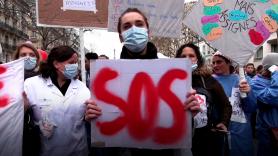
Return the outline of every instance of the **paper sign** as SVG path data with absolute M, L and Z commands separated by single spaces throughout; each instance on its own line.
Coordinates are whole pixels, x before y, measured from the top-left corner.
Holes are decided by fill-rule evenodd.
M 262 18 L 263 22 L 265 26 L 268 30 L 270 32 L 276 32 L 276 31 L 278 27 L 277 22 L 275 21 L 267 15 L 263 15 Z
M 97 11 L 96 8 L 96 4 L 95 0 L 63 0 L 63 8 L 61 9 L 66 10 L 74 10 L 87 11 L 91 11 L 95 12 Z
M 223 3 L 223 0 L 203 0 L 204 6 L 214 6 L 218 4 Z
M 193 31 L 205 39 L 215 48 L 241 65 L 245 65 L 248 61 L 254 54 L 259 47 L 268 39 L 271 33 L 277 31 L 277 24 L 278 16 L 276 7 L 275 3 L 269 0 L 261 1 L 263 0 L 224 0 L 220 4 L 218 0 L 204 0 L 196 3 L 193 7 L 190 13 L 185 17 L 184 24 L 187 26 Z M 213 4 L 215 5 L 207 5 L 207 3 Z M 216 16 L 219 16 L 218 20 L 216 20 Z
M 109 13 L 108 26 L 108 30 L 116 32 L 117 28 L 118 20 L 121 14 L 128 8 L 137 8 L 145 14 L 148 19 L 149 24 L 150 28 L 150 32 L 153 36 L 170 37 L 176 37 L 174 38 L 180 37 L 181 33 L 183 16 L 184 8 L 184 0 L 173 0 L 169 1 L 161 0 L 109 0 Z
M 108 0 L 36 0 L 37 14 L 37 22 L 39 26 L 63 27 L 82 27 L 82 28 L 86 27 L 107 28 L 108 18 Z
M 278 14 L 278 4 L 274 4 L 276 5 L 272 5 L 271 9 L 274 11 L 275 11 L 276 14 Z
M 246 123 L 247 121 L 243 110 L 241 105 L 240 94 L 239 88 L 233 88 L 232 90 L 232 94 L 230 98 L 229 99 L 230 102 L 232 106 L 232 110 L 231 121 L 242 123 Z
M 24 106 L 22 98 L 23 89 L 24 75 L 24 60 L 22 59 L 0 65 L 0 120 L 1 118 L 0 127 L 0 156 L 17 156 L 22 155 L 22 142 L 23 130 Z
M 186 95 L 191 86 L 191 63 L 186 59 L 160 59 L 155 60 L 111 60 L 97 61 L 93 62 L 91 66 L 91 75 L 93 76 L 91 82 L 91 90 L 94 98 L 102 110 L 102 115 L 92 122 L 92 145 L 101 145 L 107 147 L 123 147 L 146 148 L 154 149 L 181 148 L 191 148 L 191 119 L 189 111 L 184 111 L 184 102 L 186 99 Z
M 258 21 L 256 26 L 256 30 L 261 33 L 262 37 L 263 35 L 264 40 L 268 39 L 270 35 L 270 31 L 267 30 L 269 29 L 267 29 L 262 21 Z
M 207 112 L 206 97 L 204 95 L 198 94 L 196 96 L 198 100 L 198 101 L 200 104 L 201 112 L 200 112 L 195 116 L 194 117 L 194 128 L 200 128 L 206 126 L 208 121 Z
M 213 28 L 209 34 L 208 34 L 206 38 L 208 41 L 212 41 L 217 39 L 221 37 L 223 33 L 222 28 Z

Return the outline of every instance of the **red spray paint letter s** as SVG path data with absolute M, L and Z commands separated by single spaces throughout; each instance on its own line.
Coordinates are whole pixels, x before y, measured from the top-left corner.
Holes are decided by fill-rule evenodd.
M 9 97 L 6 95 L 2 96 L 0 98 L 0 108 L 6 107 L 9 103 Z M 0 66 L 0 75 L 6 72 L 7 70 L 7 68 L 3 66 Z M 5 84 L 4 83 L 1 79 L 0 81 L 0 92 L 2 90 Z

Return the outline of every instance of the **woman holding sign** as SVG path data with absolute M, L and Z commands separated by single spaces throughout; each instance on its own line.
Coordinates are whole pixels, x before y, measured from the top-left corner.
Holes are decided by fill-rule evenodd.
M 129 8 L 121 14 L 120 19 L 119 17 L 118 27 L 117 27 L 120 39 L 124 44 L 121 54 L 121 59 L 157 59 L 157 50 L 155 46 L 149 41 L 149 26 L 148 21 L 145 15 L 139 10 L 135 8 Z M 138 155 L 139 156 L 145 155 L 162 156 L 170 156 L 175 154 L 175 150 L 157 150 L 145 149 L 109 148 L 103 148 L 105 155 L 124 155 L 128 154 L 134 156 Z M 197 99 L 194 95 L 196 91 L 191 91 L 188 95 L 187 101 L 184 102 L 185 106 L 184 107 L 185 110 L 190 110 L 194 113 L 198 112 L 200 108 Z M 91 109 L 89 107 L 92 105 L 89 105 L 87 110 L 86 117 L 87 121 L 91 119 L 90 114 Z
M 211 75 L 212 73 L 205 64 L 198 47 L 191 43 L 182 45 L 177 51 L 176 56 L 178 58 L 189 58 L 192 63 L 192 88 L 196 90 L 200 101 L 204 101 L 201 104 L 202 112 L 199 112 L 194 118 L 194 134 L 192 144 L 192 152 L 194 156 L 205 156 L 209 155 L 220 156 L 224 156 L 227 151 L 225 151 L 225 137 L 227 132 L 227 128 L 229 124 L 232 110 L 228 100 L 222 87 Z
M 252 130 L 250 122 L 251 113 L 256 111 L 256 102 L 252 91 L 247 81 L 245 80 L 240 80 L 238 75 L 233 74 L 235 68 L 234 68 L 232 60 L 225 56 L 220 52 L 216 52 L 213 57 L 213 62 L 214 77 L 220 82 L 224 89 L 227 97 L 229 97 L 230 102 L 232 106 L 232 112 L 231 121 L 230 125 L 228 129 L 230 132 L 229 142 L 230 144 L 230 156 L 239 156 L 254 155 L 253 143 Z M 247 93 L 248 96 L 244 98 L 241 97 L 240 92 Z
M 31 156 L 36 155 L 39 153 L 40 147 L 39 130 L 38 126 L 35 125 L 32 119 L 33 119 L 33 113 L 32 109 L 26 109 L 24 116 L 24 120 L 23 141 L 23 156 Z M 18 44 L 16 51 L 14 55 L 14 60 L 22 58 L 26 58 L 24 60 L 24 79 L 25 79 L 38 75 L 38 68 L 40 61 L 40 55 L 36 48 L 32 45 L 32 43 L 28 41 L 19 45 Z
M 24 85 L 24 90 L 27 96 L 29 106 L 34 112 L 35 123 L 39 125 L 41 134 L 40 138 L 42 147 L 40 155 L 43 156 L 84 156 L 88 154 L 88 150 L 85 127 L 84 115 L 86 107 L 85 103 L 89 105 L 91 104 L 90 97 L 90 92 L 86 85 L 77 79 L 78 69 L 78 53 L 68 46 L 58 46 L 60 47 L 53 48 L 50 53 L 47 61 L 42 63 L 40 67 L 40 71 L 41 75 L 26 79 Z M 91 108 L 95 111 L 90 114 L 93 115 L 99 115 L 100 111 L 96 106 Z

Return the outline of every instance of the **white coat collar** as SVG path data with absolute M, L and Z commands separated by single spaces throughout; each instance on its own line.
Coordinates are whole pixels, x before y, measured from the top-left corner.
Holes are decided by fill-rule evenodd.
M 70 96 L 76 93 L 77 89 L 78 89 L 78 85 L 77 80 L 72 79 L 67 91 L 65 96 L 69 96 L 68 95 Z M 46 79 L 46 84 L 48 87 L 52 87 L 55 86 L 52 81 L 50 77 Z M 57 89 L 53 90 L 54 93 L 60 96 L 63 96 L 59 89 L 56 87 L 55 88 Z

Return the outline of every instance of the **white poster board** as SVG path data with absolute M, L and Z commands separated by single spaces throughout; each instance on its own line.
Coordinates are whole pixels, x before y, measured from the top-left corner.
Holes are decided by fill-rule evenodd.
M 168 37 L 172 37 L 177 38 L 181 36 L 182 22 L 183 18 L 184 6 L 184 0 L 172 0 L 168 1 L 164 0 L 109 0 L 108 24 L 108 31 L 112 31 L 117 32 L 117 28 L 118 20 L 121 14 L 128 8 L 137 8 L 145 14 L 148 19 L 150 28 L 150 32 L 152 36 Z
M 269 38 L 270 34 L 277 31 L 278 25 L 277 26 L 278 18 L 278 4 L 277 0 L 204 0 L 200 0 L 192 9 L 188 16 L 185 17 L 184 24 L 188 26 L 192 30 L 205 39 L 214 47 L 218 49 L 222 53 L 237 62 L 241 65 L 245 65 L 254 54 L 259 47 Z
M 102 110 L 102 115 L 92 122 L 92 146 L 115 147 L 127 147 L 157 149 L 178 148 L 191 148 L 191 117 L 190 112 L 184 110 L 184 103 L 187 93 L 191 87 L 191 64 L 189 60 L 185 59 L 158 59 L 156 60 L 98 60 L 91 63 L 91 89 L 93 97 L 98 105 Z
M 0 156 L 18 156 L 22 155 L 22 146 L 23 126 L 24 110 L 24 106 L 22 98 L 23 89 L 24 75 L 24 63 L 23 59 L 15 61 L 0 65 L 0 121 L 1 119 L 0 126 Z

